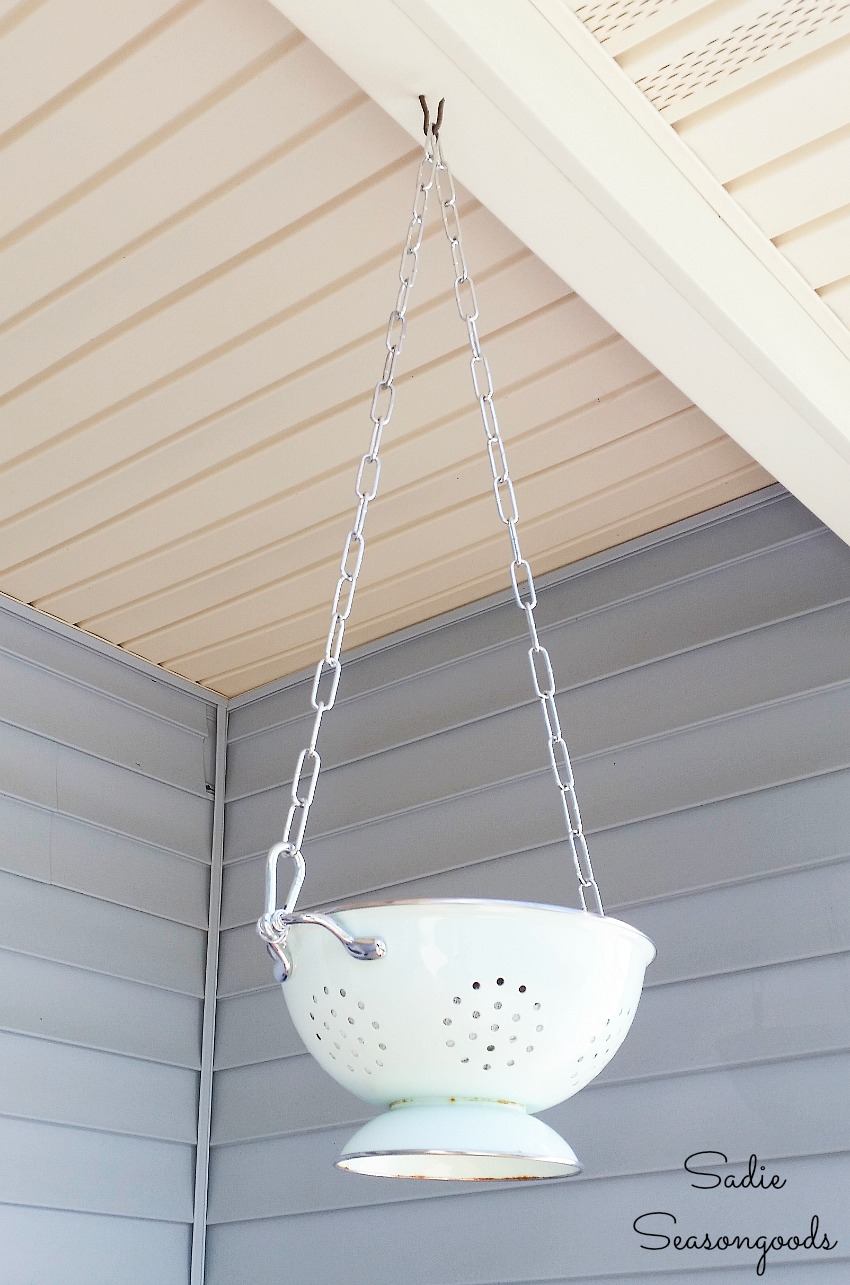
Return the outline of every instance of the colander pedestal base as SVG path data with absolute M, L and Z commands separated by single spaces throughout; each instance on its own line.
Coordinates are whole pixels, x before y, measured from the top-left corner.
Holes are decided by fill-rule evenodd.
M 421 1178 L 452 1181 L 475 1180 L 515 1180 L 573 1176 L 583 1168 L 570 1147 L 556 1132 L 516 1104 L 477 1100 L 447 1099 L 439 1101 L 397 1103 L 388 1111 L 367 1123 L 352 1136 L 336 1164 L 341 1169 L 374 1176 Z

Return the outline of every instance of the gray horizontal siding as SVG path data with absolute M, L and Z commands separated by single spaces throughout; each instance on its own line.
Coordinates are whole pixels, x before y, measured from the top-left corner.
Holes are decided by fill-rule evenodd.
M 630 1221 L 645 1209 L 675 1209 L 702 1229 L 792 1231 L 817 1211 L 840 1238 L 842 1258 L 810 1253 L 769 1269 L 793 1285 L 844 1278 L 850 1227 L 833 1185 L 847 1171 L 850 1123 L 843 1089 L 850 1063 L 850 552 L 790 498 L 775 491 L 750 506 L 733 506 L 551 577 L 540 595 L 539 614 L 552 655 L 595 865 L 607 908 L 647 932 L 659 946 L 633 1032 L 600 1080 L 547 1115 L 587 1164 L 584 1177 L 531 1189 L 456 1187 L 352 1178 L 332 1168 L 340 1147 L 370 1109 L 329 1080 L 300 1048 L 252 925 L 261 907 L 263 852 L 282 826 L 290 773 L 309 726 L 306 681 L 237 703 L 230 716 L 225 874 L 215 1082 L 208 1280 L 214 1285 L 239 1281 L 241 1256 L 286 1261 L 288 1278 L 313 1284 L 348 1274 L 442 1285 L 641 1279 L 736 1281 L 755 1269 L 745 1252 L 671 1258 L 639 1250 Z M 324 905 L 352 897 L 477 895 L 575 903 L 536 709 L 532 706 L 520 613 L 504 600 L 455 615 L 360 654 L 345 670 L 339 705 L 322 730 L 323 773 L 311 820 L 305 904 Z M 716 1146 L 741 1165 L 752 1151 L 779 1159 L 793 1180 L 779 1193 L 725 1193 L 713 1204 L 678 1172 L 687 1153 Z
M 0 1118 L 0 1203 L 58 1208 L 185 1223 L 192 1220 L 192 1182 L 194 1175 L 194 1151 L 192 1147 L 36 1122 Z
M 807 694 L 638 743 L 609 749 L 573 762 L 589 834 L 836 771 L 850 762 L 850 737 L 846 734 L 850 712 L 850 684 L 836 690 Z M 504 780 L 499 773 L 500 746 L 493 753 L 495 780 L 472 790 L 454 792 L 329 833 L 321 833 L 318 817 L 304 894 L 317 904 L 345 898 L 458 865 L 514 853 L 527 846 L 531 837 L 537 845 L 559 841 L 562 830 L 561 816 L 547 769 Z M 265 794 L 257 800 L 250 824 L 258 840 L 264 820 L 267 837 L 280 831 L 284 800 L 282 791 L 275 807 Z M 376 781 L 369 793 L 372 808 L 379 813 L 383 801 L 394 808 L 398 800 Z M 388 854 L 384 866 L 377 864 L 375 853 Z M 529 835 L 528 817 L 534 817 L 533 837 Z M 427 788 L 420 782 L 414 787 L 423 794 Z M 317 791 L 316 808 L 324 807 Z M 459 777 L 467 769 L 457 764 Z
M 607 902 L 611 907 L 624 906 L 638 898 L 662 895 L 670 889 L 669 853 L 676 853 L 676 890 L 681 891 L 710 887 L 783 869 L 804 868 L 850 856 L 850 832 L 847 825 L 847 800 L 850 796 L 850 771 L 839 771 L 593 832 L 594 862 L 604 874 Z M 572 891 L 564 865 L 562 844 L 556 843 L 491 858 L 484 856 L 459 867 L 439 870 L 439 863 L 455 860 L 454 849 L 434 851 L 429 863 L 437 873 L 393 883 L 383 890 L 387 895 L 418 896 L 437 888 L 446 896 L 484 895 L 510 899 L 521 885 L 530 900 L 547 902 L 571 899 Z M 229 867 L 225 874 L 224 926 L 230 928 L 255 921 L 263 895 L 264 859 L 257 859 Z M 335 896 L 327 888 L 324 900 L 309 896 L 317 881 L 312 873 L 304 895 L 305 904 L 328 904 L 343 897 L 344 867 L 340 864 Z M 734 834 L 736 843 L 714 846 L 710 866 L 702 855 L 720 832 Z M 625 846 L 633 856 L 628 864 L 616 860 L 617 852 Z M 472 857 L 474 835 L 470 834 L 463 853 Z M 322 839 L 315 838 L 310 852 L 322 849 Z
M 194 1143 L 196 1139 L 195 1114 L 197 1079 L 194 1071 L 65 1045 L 0 1031 L 0 1079 L 4 1115 L 32 1119 L 46 1118 L 56 1123 L 83 1128 L 109 1131 L 164 1141 Z
M 662 666 L 630 673 L 625 680 L 612 679 L 581 694 L 569 693 L 558 702 L 562 720 L 588 729 L 576 740 L 574 765 L 586 780 L 589 821 L 595 829 L 734 793 L 737 780 L 752 789 L 849 765 L 850 749 L 842 738 L 850 702 L 850 683 L 821 683 L 813 674 L 810 688 L 744 708 L 731 680 L 712 701 L 700 697 L 700 667 L 694 664 L 679 688 L 674 681 L 668 694 L 664 694 Z M 324 836 L 371 821 L 386 799 L 392 799 L 392 815 L 430 806 L 433 801 L 515 783 L 518 789 L 535 768 L 545 777 L 539 709 L 530 704 L 512 715 L 495 716 L 325 772 L 316 803 L 316 832 Z M 690 762 L 689 749 L 717 759 L 708 788 L 679 773 L 663 794 L 654 789 L 650 800 L 604 799 L 616 762 L 634 762 L 638 778 L 645 763 L 651 770 L 660 758 Z M 257 827 L 286 812 L 289 786 L 232 805 L 236 828 L 254 843 L 259 837 Z M 735 749 L 762 735 L 770 748 L 770 756 L 741 775 L 742 759 Z M 850 611 L 836 632 L 840 647 L 850 635 Z M 725 662 L 704 676 L 707 681 L 724 682 Z M 763 648 L 771 655 L 758 636 L 751 635 L 753 652 Z M 375 781 L 380 781 L 384 795 L 379 801 L 374 798 Z M 492 746 L 490 759 L 480 754 L 482 742 Z M 622 709 L 622 727 L 614 728 L 617 709 Z M 727 751 L 721 757 L 716 750 L 721 739 Z M 738 725 L 732 728 L 721 725 L 733 718 Z M 797 678 L 802 684 L 810 679 L 805 672 Z M 825 719 L 824 708 L 836 711 Z
M 0 827 L 3 833 L 16 835 L 14 845 L 5 846 L 0 856 L 0 869 L 57 885 L 202 929 L 206 928 L 206 892 L 210 875 L 206 863 L 91 823 L 63 815 L 42 804 L 34 804 L 0 795 Z
M 125 1217 L 120 1218 L 31 1207 L 5 1207 L 0 1204 L 0 1285 L 28 1285 L 32 1282 L 59 1282 L 63 1285 L 105 1285 L 120 1281 L 122 1285 L 185 1285 L 189 1277 L 190 1229 L 180 1224 Z
M 0 925 L 0 949 L 15 951 L 50 959 L 199 997 L 203 995 L 205 932 L 49 884 L 0 873 L 0 901 L 5 909 Z
M 760 583 L 774 558 L 796 557 L 794 545 L 815 536 L 814 578 L 780 585 L 789 609 L 802 610 L 847 597 L 846 568 L 841 544 L 823 529 L 821 522 L 790 497 L 770 490 L 749 505 L 746 521 L 737 523 L 734 543 L 729 541 L 726 508 L 629 544 L 623 551 L 609 551 L 537 581 L 544 590 L 536 612 L 540 627 L 566 622 L 611 606 L 693 581 L 705 573 L 733 575 L 752 558 L 759 558 Z M 524 618 L 504 609 L 505 594 L 489 604 L 448 614 L 432 627 L 417 628 L 373 646 L 348 661 L 336 712 L 341 719 L 348 700 L 385 691 L 390 686 L 447 665 L 451 667 L 511 640 L 524 639 Z M 249 694 L 231 702 L 229 736 L 234 753 L 240 740 L 304 714 L 303 687 L 296 681 L 257 697 Z M 716 637 L 735 630 L 733 613 L 752 612 L 752 601 L 721 594 L 726 628 Z M 817 564 L 823 561 L 826 581 L 817 576 Z M 571 682 L 572 672 L 561 676 L 561 685 Z M 575 656 L 575 663 L 593 663 L 592 659 Z
M 690 708 L 691 718 L 710 717 L 743 694 L 744 708 L 784 694 L 790 669 L 794 685 L 805 675 L 812 688 L 841 680 L 841 640 L 848 618 L 846 567 L 842 566 L 841 550 L 824 532 L 767 554 L 752 557 L 718 572 L 672 586 L 664 594 L 664 612 L 659 611 L 658 589 L 638 599 L 613 603 L 579 617 L 551 623 L 541 629 L 556 669 L 570 677 L 559 686 L 560 701 L 580 700 L 605 713 L 609 695 L 645 693 L 645 702 L 652 701 L 653 672 L 644 668 L 648 662 L 676 658 L 676 663 L 664 665 L 666 698 Z M 531 703 L 525 649 L 513 638 L 408 677 L 378 692 L 351 695 L 347 670 L 334 720 L 328 720 L 322 763 L 330 768 L 474 722 L 486 715 L 499 725 L 499 715 Z M 265 791 L 280 781 L 280 754 L 290 737 L 300 743 L 311 725 L 301 689 L 286 689 L 299 697 L 293 717 L 235 741 L 229 758 L 228 801 Z M 792 604 L 779 599 L 783 584 L 797 582 L 806 564 L 805 593 Z M 593 722 L 585 725 L 582 703 L 575 706 L 576 725 L 600 742 L 606 733 Z M 650 735 L 654 724 L 645 725 L 643 703 L 634 711 L 637 736 Z M 616 676 L 620 684 L 596 690 L 591 684 Z M 666 702 L 650 713 L 666 725 Z M 694 689 L 690 677 L 697 670 L 706 679 Z M 722 671 L 723 683 L 711 683 L 714 671 Z M 812 554 L 822 565 L 809 574 Z M 617 736 L 628 734 L 628 724 L 618 725 Z M 730 619 L 729 601 L 736 605 L 735 619 Z M 369 717 L 363 718 L 363 701 L 368 701 Z M 734 573 L 739 583 L 731 586 L 726 581 Z
M 69 816 L 203 861 L 209 857 L 201 836 L 209 830 L 210 799 L 147 777 L 138 771 L 50 741 L 49 737 L 6 724 L 0 746 L 0 772 L 5 795 L 55 810 Z M 113 711 L 118 719 L 122 710 Z
M 50 1281 L 188 1281 L 189 1225 L 192 1219 L 210 852 L 214 703 L 86 642 L 71 631 L 51 628 L 21 608 L 0 609 L 0 821 L 5 835 L 0 867 L 0 1280 L 35 1285 Z
M 197 1070 L 199 1062 L 201 1007 L 200 998 L 77 967 L 16 952 L 0 951 L 0 973 L 5 983 L 0 989 L 0 1030 Z

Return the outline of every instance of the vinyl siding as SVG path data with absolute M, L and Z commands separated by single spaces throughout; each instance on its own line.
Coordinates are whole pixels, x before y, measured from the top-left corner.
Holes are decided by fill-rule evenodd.
M 148 672 L 9 602 L 0 610 L 0 817 L 4 838 L 0 856 L 0 1278 L 4 1285 L 131 1283 L 187 1285 L 189 1274 L 209 876 L 216 705 Z
M 232 703 L 230 727 L 207 1278 L 211 1285 L 237 1285 L 248 1261 L 277 1261 L 297 1285 L 317 1285 L 346 1277 L 443 1285 L 664 1279 L 665 1285 L 738 1284 L 752 1277 L 757 1252 L 650 1254 L 641 1250 L 631 1222 L 645 1210 L 674 1210 L 682 1227 L 712 1234 L 806 1234 L 812 1213 L 840 1244 L 835 1251 L 772 1254 L 769 1268 L 781 1285 L 830 1285 L 847 1274 L 850 1238 L 846 1201 L 850 1121 L 845 1091 L 850 1057 L 850 550 L 778 488 L 549 576 L 540 595 L 539 624 L 552 656 L 593 856 L 607 910 L 644 930 L 659 946 L 634 1026 L 620 1054 L 589 1088 L 544 1116 L 573 1144 L 587 1168 L 581 1178 L 528 1188 L 452 1186 L 354 1178 L 335 1171 L 332 1159 L 370 1109 L 325 1077 L 299 1045 L 253 926 L 262 901 L 262 855 L 284 820 L 289 773 L 309 728 L 307 679 Z M 521 616 L 505 597 L 441 619 L 361 653 L 346 666 L 338 705 L 322 730 L 323 776 L 311 819 L 305 907 L 355 897 L 486 896 L 575 903 L 537 710 L 530 698 Z M 704 1193 L 692 1189 L 681 1167 L 687 1154 L 707 1148 L 723 1151 L 738 1174 L 752 1152 L 787 1179 L 782 1191 Z

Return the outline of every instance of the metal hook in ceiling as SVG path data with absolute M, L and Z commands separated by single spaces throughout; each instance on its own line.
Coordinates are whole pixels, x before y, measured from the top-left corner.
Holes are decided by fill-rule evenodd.
M 432 135 L 435 141 L 438 139 L 443 119 L 443 111 L 445 102 L 444 98 L 439 101 L 436 118 L 432 127 L 430 114 L 425 95 L 419 95 L 419 99 L 423 112 L 423 131 L 426 137 Z

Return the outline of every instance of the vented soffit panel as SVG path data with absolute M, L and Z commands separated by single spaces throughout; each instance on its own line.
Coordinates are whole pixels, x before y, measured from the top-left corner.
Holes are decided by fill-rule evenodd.
M 850 93 L 850 0 L 743 0 L 719 4 L 712 0 L 616 0 L 606 3 L 570 3 L 577 17 L 682 140 L 846 327 L 850 322 Z

